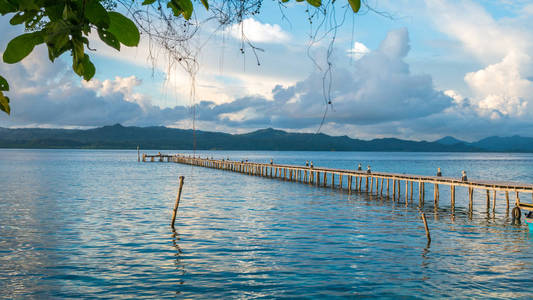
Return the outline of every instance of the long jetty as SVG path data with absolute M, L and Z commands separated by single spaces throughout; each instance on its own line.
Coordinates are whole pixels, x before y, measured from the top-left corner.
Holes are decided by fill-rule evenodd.
M 514 196 L 514 203 L 517 208 L 533 211 L 533 204 L 520 201 L 520 193 L 530 194 L 533 201 L 533 184 L 509 182 L 477 180 L 468 180 L 464 172 L 465 178 L 458 178 L 439 176 L 429 176 L 380 172 L 375 172 L 371 170 L 351 170 L 316 167 L 311 164 L 306 166 L 286 165 L 270 163 L 262 163 L 243 161 L 221 160 L 196 157 L 181 154 L 169 155 L 159 153 L 155 155 L 142 154 L 142 161 L 172 162 L 242 173 L 247 175 L 267 177 L 319 186 L 335 188 L 343 190 L 365 192 L 400 200 L 402 187 L 406 205 L 413 200 L 415 191 L 418 195 L 419 207 L 424 205 L 426 194 L 425 189 L 427 185 L 433 185 L 433 200 L 436 209 L 439 205 L 440 191 L 440 185 L 448 186 L 450 191 L 450 205 L 453 213 L 455 209 L 456 187 L 464 187 L 468 189 L 468 210 L 472 213 L 474 202 L 474 190 L 481 190 L 486 193 L 487 211 L 491 206 L 491 192 L 492 194 L 492 211 L 495 212 L 497 192 L 504 192 L 507 210 L 509 210 L 510 200 L 510 194 Z

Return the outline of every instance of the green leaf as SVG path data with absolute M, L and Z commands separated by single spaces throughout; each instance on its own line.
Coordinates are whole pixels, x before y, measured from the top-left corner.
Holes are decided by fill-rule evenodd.
M 17 1 L 19 6 L 19 10 L 39 10 L 40 8 L 35 2 L 34 0 L 19 0 Z
M 7 81 L 4 77 L 0 76 L 0 91 L 9 91 L 9 85 Z
M 83 76 L 84 80 L 89 81 L 95 74 L 95 68 L 94 64 L 90 61 L 89 57 L 86 53 L 82 61 L 83 67 Z
M 100 38 L 103 42 L 119 51 L 120 51 L 120 43 L 118 39 L 111 33 L 107 31 L 102 29 L 98 29 L 98 34 Z
M 6 0 L 0 0 L 0 14 L 2 15 L 6 15 L 4 14 L 15 12 L 17 11 L 17 7 L 16 7 Z
M 321 0 L 307 0 L 307 2 L 311 5 L 316 7 L 320 7 L 321 5 Z
M 172 0 L 166 5 L 171 8 L 172 8 L 174 15 L 174 16 L 178 17 L 183 14 L 183 17 L 187 20 L 189 20 L 192 15 L 193 9 L 193 5 L 191 1 L 192 0 Z
M 149 5 L 153 4 L 156 0 L 144 0 L 142 4 L 143 5 Z
M 2 92 L 0 90 L 0 110 L 1 110 L 5 112 L 9 115 L 10 113 L 10 107 L 9 103 L 10 101 L 8 97 L 4 96 Z
M 361 5 L 361 1 L 359 0 L 348 0 L 348 2 L 350 5 L 354 13 L 357 13 L 359 10 Z
M 5 51 L 3 54 L 3 61 L 10 64 L 17 63 L 31 53 L 34 47 L 39 44 L 43 42 L 42 32 L 34 32 L 32 33 L 27 33 L 16 37 L 9 42 Z
M 206 9 L 207 10 L 209 9 L 209 5 L 207 0 L 201 0 L 201 2 L 204 6 Z M 289 0 L 285 0 L 287 1 Z
M 188 20 L 191 18 L 193 11 L 193 5 L 191 1 L 192 0 L 177 0 L 178 3 L 183 12 L 183 15 L 186 20 Z
M 115 12 L 109 12 L 110 24 L 108 31 L 114 35 L 120 42 L 126 46 L 132 47 L 138 45 L 140 38 L 140 34 L 138 29 L 134 23 L 129 19 L 123 15 L 119 13 Z
M 85 14 L 87 18 L 91 23 L 96 25 L 96 26 L 105 28 L 109 27 L 110 21 L 107 10 L 102 6 L 98 0 L 93 0 L 86 4 Z
M 48 45 L 49 58 L 52 62 L 63 53 L 68 50 L 72 48 L 72 44 L 70 42 L 70 28 L 68 23 L 61 19 L 57 19 L 59 20 L 49 22 L 43 30 L 44 42 Z
M 34 10 L 30 10 L 32 11 L 25 11 L 17 13 L 16 15 L 11 18 L 9 22 L 10 22 L 11 25 L 16 25 L 24 23 L 31 20 L 37 15 L 38 11 Z

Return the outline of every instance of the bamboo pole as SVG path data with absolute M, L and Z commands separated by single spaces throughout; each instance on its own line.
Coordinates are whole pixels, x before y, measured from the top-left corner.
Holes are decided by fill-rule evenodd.
M 183 184 L 184 182 L 184 176 L 180 176 L 179 179 L 179 187 L 177 195 L 172 217 L 171 227 L 174 228 L 175 220 L 181 196 Z
M 431 242 L 431 240 L 430 233 L 426 218 L 425 214 L 422 212 L 421 211 L 421 216 L 424 224 L 426 235 L 428 242 L 428 246 Z

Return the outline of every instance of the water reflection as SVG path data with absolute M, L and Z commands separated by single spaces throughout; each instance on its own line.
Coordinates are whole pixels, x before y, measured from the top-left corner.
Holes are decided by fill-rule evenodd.
M 185 268 L 185 264 L 182 261 L 181 257 L 182 253 L 182 249 L 180 247 L 178 242 L 180 238 L 178 233 L 174 227 L 171 227 L 172 233 L 171 238 L 172 236 L 172 243 L 174 250 L 175 248 L 174 258 L 174 262 L 175 268 L 177 272 L 177 278 L 179 278 L 178 284 L 182 285 L 184 284 L 184 280 L 183 279 L 186 272 Z M 177 291 L 176 289 L 176 294 L 180 294 L 181 292 L 179 288 Z

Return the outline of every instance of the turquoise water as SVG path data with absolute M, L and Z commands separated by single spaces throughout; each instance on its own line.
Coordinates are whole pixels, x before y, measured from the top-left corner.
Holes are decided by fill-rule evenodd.
M 466 192 L 458 188 L 456 214 L 451 216 L 448 190 L 442 187 L 440 205 L 436 210 L 432 202 L 432 189 L 427 189 L 425 210 L 433 241 L 428 247 L 416 203 L 397 202 L 363 193 L 353 193 L 216 170 L 169 163 L 137 163 L 137 151 L 31 150 L 0 150 L 0 295 L 5 298 L 22 297 L 143 298 L 202 298 L 341 297 L 424 298 L 443 297 L 466 298 L 530 298 L 533 292 L 533 241 L 526 225 L 511 226 L 502 194 L 498 194 L 496 212 L 487 211 L 484 192 L 477 192 L 472 219 L 466 212 Z M 255 161 L 302 164 L 311 159 L 315 166 L 353 168 L 359 162 L 372 165 L 373 170 L 433 175 L 440 166 L 445 176 L 459 176 L 461 170 L 467 170 L 469 178 L 475 178 L 533 182 L 533 154 L 301 152 L 199 152 L 216 158 L 247 159 Z M 179 175 L 186 176 L 175 232 L 169 226 Z M 520 198 L 529 200 L 531 196 L 524 193 Z

